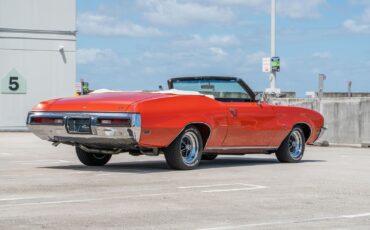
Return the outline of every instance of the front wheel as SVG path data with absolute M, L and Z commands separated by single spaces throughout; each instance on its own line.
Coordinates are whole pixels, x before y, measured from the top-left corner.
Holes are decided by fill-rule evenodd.
M 195 126 L 190 126 L 184 130 L 168 147 L 164 149 L 164 153 L 166 161 L 169 166 L 174 169 L 183 170 L 188 170 L 196 168 L 199 164 L 202 156 L 203 144 L 200 132 Z
M 82 163 L 87 166 L 102 166 L 109 162 L 109 159 L 110 161 L 112 155 L 108 154 L 104 154 L 90 153 L 85 151 L 78 147 L 76 147 L 76 152 L 77 156 L 81 163 Z
M 295 163 L 300 162 L 302 158 L 305 150 L 305 137 L 303 132 L 301 128 L 299 127 L 295 127 L 290 133 L 286 139 L 283 142 L 279 148 L 276 153 L 276 156 L 279 161 L 283 163 Z

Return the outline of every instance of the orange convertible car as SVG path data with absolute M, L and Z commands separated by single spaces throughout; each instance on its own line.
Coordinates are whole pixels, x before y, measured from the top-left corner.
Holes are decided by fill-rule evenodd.
M 198 166 L 201 160 L 213 160 L 220 154 L 239 154 L 259 153 L 268 154 L 275 153 L 278 161 L 292 163 L 301 161 L 304 152 L 306 143 L 311 144 L 318 138 L 323 129 L 324 118 L 318 113 L 307 109 L 281 106 L 273 106 L 255 99 L 255 94 L 242 79 L 227 77 L 187 77 L 168 80 L 169 90 L 152 92 L 102 92 L 80 97 L 57 99 L 41 102 L 29 113 L 27 121 L 28 128 L 36 135 L 42 139 L 50 141 L 55 145 L 61 143 L 75 146 L 78 158 L 84 165 L 95 166 L 105 165 L 110 159 L 112 155 L 127 152 L 133 155 L 157 155 L 163 153 L 169 166 L 175 169 L 192 169 Z

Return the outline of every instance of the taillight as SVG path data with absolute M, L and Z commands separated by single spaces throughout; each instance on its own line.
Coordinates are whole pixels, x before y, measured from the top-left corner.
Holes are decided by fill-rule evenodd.
M 64 123 L 64 119 L 62 118 L 43 117 L 42 117 L 32 117 L 30 121 L 30 124 L 37 125 L 63 125 Z
M 98 118 L 97 121 L 97 125 L 106 126 L 123 126 L 125 127 L 130 126 L 131 122 L 131 120 L 130 119 L 122 118 Z

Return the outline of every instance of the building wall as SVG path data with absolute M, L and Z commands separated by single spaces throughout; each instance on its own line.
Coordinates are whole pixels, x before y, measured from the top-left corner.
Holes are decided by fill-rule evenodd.
M 25 124 L 27 112 L 40 101 L 49 99 L 69 96 L 73 96 L 76 73 L 76 62 L 75 58 L 76 46 L 76 0 L 0 0 L 0 85 L 0 89 L 8 87 L 9 81 L 2 81 L 10 71 L 15 70 L 26 79 L 27 88 L 26 94 L 8 94 L 0 92 L 0 130 L 20 130 L 25 129 Z M 59 50 L 64 47 L 63 52 Z
M 365 97 L 363 98 L 324 98 L 320 101 L 319 99 L 272 99 L 272 104 L 279 105 L 287 105 L 307 108 L 315 110 L 321 113 L 325 119 L 325 126 L 328 128 L 326 132 L 319 141 L 327 141 L 332 144 L 349 144 L 360 145 L 364 143 L 370 143 L 370 97 Z

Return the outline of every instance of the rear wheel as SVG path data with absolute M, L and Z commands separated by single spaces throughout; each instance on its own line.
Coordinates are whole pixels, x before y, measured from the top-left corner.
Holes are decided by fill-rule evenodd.
M 283 163 L 295 163 L 300 162 L 302 158 L 305 150 L 305 137 L 303 132 L 301 128 L 299 127 L 295 127 L 288 136 L 283 142 L 279 148 L 276 153 L 276 156 L 279 161 Z
M 217 154 L 207 153 L 208 154 L 203 154 L 201 159 L 204 160 L 212 160 L 216 159 L 218 155 Z
M 171 145 L 164 149 L 165 158 L 167 163 L 171 168 L 181 170 L 188 170 L 196 168 L 199 164 L 202 156 L 203 144 L 200 132 L 197 128 L 193 126 L 189 126 L 175 139 Z
M 78 147 L 76 147 L 76 153 L 80 162 L 87 166 L 102 166 L 109 162 L 109 159 L 110 161 L 112 155 L 108 154 L 104 154 L 90 153 L 85 151 Z

